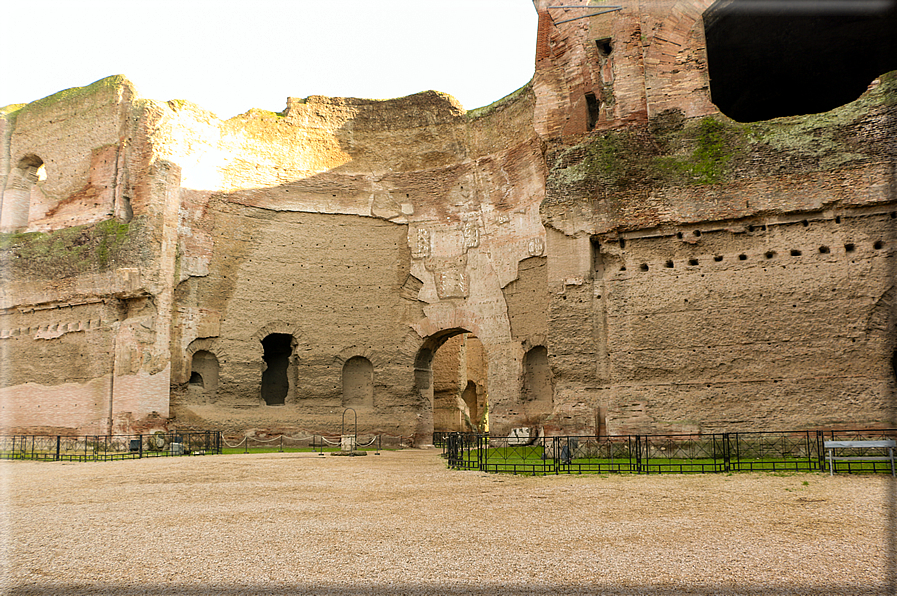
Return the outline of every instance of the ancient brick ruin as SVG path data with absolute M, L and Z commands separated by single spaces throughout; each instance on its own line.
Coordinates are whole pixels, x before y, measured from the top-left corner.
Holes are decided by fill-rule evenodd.
M 826 112 L 747 122 L 732 121 L 712 103 L 705 24 L 725 25 L 728 0 L 622 1 L 621 9 L 590 16 L 540 0 L 535 78 L 518 91 L 487 107 L 467 112 L 450 96 L 431 91 L 387 101 L 327 97 L 289 98 L 283 113 L 254 110 L 226 121 L 189 102 L 142 99 L 124 77 L 112 77 L 28 104 L 2 108 L 0 164 L 3 287 L 0 296 L 0 422 L 5 432 L 97 434 L 194 427 L 246 432 L 338 431 L 344 407 L 356 410 L 360 429 L 429 442 L 433 430 L 484 429 L 500 433 L 534 426 L 547 433 L 675 432 L 892 425 L 897 361 L 897 198 L 895 132 L 897 75 L 883 72 L 849 101 Z

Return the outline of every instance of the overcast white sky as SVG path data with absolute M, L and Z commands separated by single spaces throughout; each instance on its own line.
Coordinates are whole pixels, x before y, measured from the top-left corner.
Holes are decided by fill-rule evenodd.
M 108 75 L 126 74 L 142 96 L 159 100 L 188 99 L 226 119 L 254 107 L 276 111 L 284 109 L 287 96 L 323 95 L 390 99 L 433 88 L 453 95 L 468 109 L 487 105 L 529 82 L 534 70 L 537 15 L 531 0 L 31 0 L 2 3 L 0 106 L 32 101 L 70 87 L 83 86 Z

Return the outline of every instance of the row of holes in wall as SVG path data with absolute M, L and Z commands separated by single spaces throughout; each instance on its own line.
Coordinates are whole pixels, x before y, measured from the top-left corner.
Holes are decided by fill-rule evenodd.
M 857 248 L 856 243 L 845 243 L 844 248 L 845 254 L 850 254 L 855 252 Z M 769 250 L 762 254 L 766 260 L 771 260 L 779 256 L 777 252 L 773 250 Z M 817 248 L 819 254 L 831 254 L 831 248 L 826 245 L 822 245 Z M 885 246 L 885 242 L 878 240 L 871 245 L 874 250 L 882 250 Z M 793 257 L 799 257 L 803 255 L 802 251 L 798 249 L 790 249 L 789 254 Z M 688 266 L 698 266 L 700 263 L 699 259 L 692 258 L 687 260 Z M 671 258 L 664 263 L 665 268 L 675 268 L 675 263 Z M 647 263 L 643 263 L 638 266 L 641 271 L 648 271 L 650 268 Z M 725 258 L 721 255 L 716 255 L 712 258 L 714 262 L 722 262 Z M 748 260 L 747 254 L 742 253 L 737 256 L 737 260 L 742 261 Z M 619 271 L 626 271 L 626 266 L 621 266 Z

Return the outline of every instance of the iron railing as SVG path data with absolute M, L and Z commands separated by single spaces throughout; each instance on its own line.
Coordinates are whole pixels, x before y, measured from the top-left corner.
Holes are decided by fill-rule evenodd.
M 815 472 L 828 470 L 823 444 L 827 440 L 870 440 L 893 439 L 897 436 L 897 429 L 878 430 L 813 430 L 782 432 L 739 432 L 729 433 L 601 436 L 551 436 L 532 439 L 513 436 L 501 437 L 463 433 L 447 433 L 443 440 L 443 452 L 450 468 L 538 475 L 553 474 L 614 473 L 652 474 L 657 473 L 718 473 L 742 471 L 785 472 Z M 886 461 L 852 461 L 836 462 L 836 472 L 865 473 L 891 473 L 890 463 Z M 876 456 L 883 455 L 872 448 L 858 455 Z
M 152 457 L 215 454 L 221 453 L 222 439 L 220 431 L 202 431 L 198 432 L 159 432 L 150 434 L 69 436 L 25 435 L 0 436 L 0 459 L 23 459 L 53 461 L 103 461 Z

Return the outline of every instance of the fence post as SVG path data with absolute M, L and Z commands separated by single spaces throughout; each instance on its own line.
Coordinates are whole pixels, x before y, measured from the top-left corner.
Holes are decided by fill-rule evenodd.
M 818 467 L 819 471 L 825 471 L 824 449 L 821 447 L 824 443 L 824 431 L 820 430 L 816 430 L 816 447 L 818 463 Z
M 635 439 L 636 471 L 639 475 L 642 473 L 642 444 L 640 435 L 635 435 Z
M 61 439 L 59 435 L 57 435 L 56 440 L 56 446 L 55 461 L 59 461 L 60 457 L 60 449 Z
M 729 433 L 723 433 L 723 447 L 724 469 L 725 473 L 730 471 L 730 452 L 729 445 L 730 437 Z
M 142 458 L 143 452 L 143 435 L 139 433 L 138 437 L 140 442 L 139 447 L 139 458 Z

